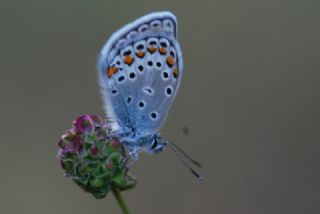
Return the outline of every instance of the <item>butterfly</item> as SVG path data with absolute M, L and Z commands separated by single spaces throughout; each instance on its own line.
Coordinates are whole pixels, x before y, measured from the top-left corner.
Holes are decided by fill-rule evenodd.
M 111 135 L 116 138 L 128 148 L 129 152 L 129 156 L 137 160 L 139 151 L 144 151 L 150 153 L 157 153 L 161 151 L 168 145 L 180 158 L 186 167 L 190 169 L 197 177 L 201 177 L 186 163 L 185 159 L 189 160 L 196 165 L 200 165 L 186 154 L 174 144 L 160 136 L 159 130 L 165 119 L 172 103 L 178 91 L 183 73 L 183 63 L 182 54 L 178 40 L 177 21 L 175 15 L 170 12 L 154 12 L 141 17 L 121 28 L 113 34 L 102 48 L 98 62 L 98 75 L 102 96 L 105 106 L 106 114 L 111 122 Z

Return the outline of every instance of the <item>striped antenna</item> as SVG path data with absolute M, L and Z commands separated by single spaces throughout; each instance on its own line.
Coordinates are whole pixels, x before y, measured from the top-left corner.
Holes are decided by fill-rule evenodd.
M 195 176 L 200 180 L 204 179 L 203 178 L 200 174 L 191 167 L 186 160 L 187 160 L 191 163 L 198 167 L 198 168 L 202 168 L 201 164 L 200 163 L 196 161 L 188 155 L 181 149 L 178 146 L 167 140 L 162 138 L 166 142 L 169 147 L 177 156 L 186 168 Z

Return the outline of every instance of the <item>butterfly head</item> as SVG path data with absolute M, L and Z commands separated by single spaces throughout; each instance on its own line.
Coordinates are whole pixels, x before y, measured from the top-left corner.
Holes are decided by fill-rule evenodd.
M 133 137 L 122 138 L 121 142 L 125 143 L 128 146 L 131 153 L 137 155 L 138 152 L 141 151 L 145 151 L 148 153 L 155 154 L 160 152 L 164 150 L 164 149 L 168 143 L 167 140 L 166 140 L 159 136 L 159 134 L 156 134 L 152 135 L 148 135 L 148 136 L 132 138 Z
M 149 145 L 147 149 L 148 149 L 147 151 L 154 154 L 155 153 L 157 153 L 163 151 L 163 150 L 168 143 L 167 141 L 162 138 L 158 135 L 154 135 L 150 140 L 148 144 Z

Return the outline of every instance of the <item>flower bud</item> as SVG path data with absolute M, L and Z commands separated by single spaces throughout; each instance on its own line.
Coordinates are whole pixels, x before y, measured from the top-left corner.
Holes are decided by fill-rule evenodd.
M 65 132 L 58 143 L 60 149 L 57 156 L 60 161 L 61 166 L 67 177 L 71 177 L 74 182 L 85 191 L 90 193 L 97 198 L 103 198 L 106 196 L 110 189 L 126 190 L 134 187 L 136 183 L 135 179 L 129 175 L 125 166 L 124 162 L 126 158 L 122 144 L 116 139 L 112 138 L 111 140 L 108 134 L 109 126 L 103 119 L 95 115 L 82 115 L 73 122 L 73 127 Z

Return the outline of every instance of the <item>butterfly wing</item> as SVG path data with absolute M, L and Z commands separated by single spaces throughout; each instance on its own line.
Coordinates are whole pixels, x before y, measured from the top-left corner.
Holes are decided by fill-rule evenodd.
M 113 34 L 102 49 L 98 64 L 99 80 L 106 111 L 109 118 L 115 121 L 114 128 L 122 132 L 134 132 L 139 135 L 143 136 L 156 133 L 166 116 L 169 108 L 177 92 L 182 75 L 182 57 L 180 48 L 177 38 L 177 21 L 175 16 L 169 12 L 156 12 L 144 16 L 125 26 Z

